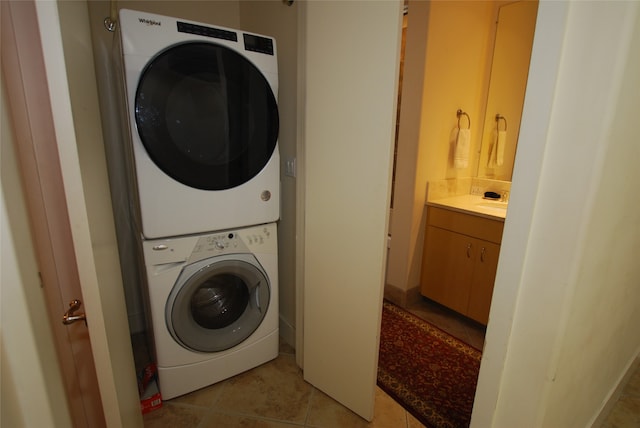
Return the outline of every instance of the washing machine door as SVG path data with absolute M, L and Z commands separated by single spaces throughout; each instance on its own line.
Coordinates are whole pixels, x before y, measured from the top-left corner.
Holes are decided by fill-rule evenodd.
M 173 46 L 162 52 L 150 61 L 141 74 L 135 97 L 135 118 L 138 134 L 151 160 L 167 175 L 187 186 L 204 190 L 224 190 L 238 186 L 250 180 L 262 170 L 272 156 L 277 142 L 279 123 L 276 99 L 266 78 L 248 59 L 232 49 L 212 43 L 190 42 Z
M 168 298 L 165 312 L 167 326 L 173 338 L 184 347 L 190 350 L 200 352 L 217 352 L 232 348 L 247 339 L 261 324 L 267 312 L 270 300 L 270 285 L 267 275 L 255 257 L 249 254 L 236 254 L 215 257 L 186 266 L 179 276 Z

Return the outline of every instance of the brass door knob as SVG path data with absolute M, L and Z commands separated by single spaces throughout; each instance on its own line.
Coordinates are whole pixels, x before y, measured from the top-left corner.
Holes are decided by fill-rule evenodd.
M 63 316 L 62 324 L 68 325 L 81 320 L 86 323 L 86 316 L 84 313 L 74 314 L 80 307 L 82 303 L 79 299 L 73 299 L 69 304 L 69 308 Z

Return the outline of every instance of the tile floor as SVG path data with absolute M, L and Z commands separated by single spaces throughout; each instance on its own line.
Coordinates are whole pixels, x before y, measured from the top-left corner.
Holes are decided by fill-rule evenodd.
M 636 364 L 635 369 L 623 388 L 620 396 L 615 404 L 600 427 L 603 428 L 635 428 L 640 427 L 640 364 Z
M 376 392 L 376 404 L 374 420 L 369 423 L 330 398 L 303 380 L 301 370 L 296 366 L 293 348 L 282 344 L 279 357 L 272 361 L 254 369 L 212 386 L 165 402 L 163 407 L 144 416 L 144 428 L 171 428 L 194 427 L 198 428 L 229 427 L 273 428 L 299 427 L 338 428 L 366 427 L 389 428 L 413 428 L 424 427 L 392 399 L 378 388 Z
M 287 427 L 346 428 L 366 427 L 385 428 L 421 428 L 422 424 L 384 392 L 377 387 L 374 419 L 370 424 L 303 380 L 302 373 L 295 363 L 294 349 L 283 343 L 278 358 L 259 367 L 207 388 L 164 402 L 162 408 L 144 416 L 145 428 L 170 428 L 192 427 L 197 428 L 228 427 L 275 428 Z M 484 339 L 484 328 L 437 305 L 424 301 L 411 306 L 408 310 L 455 336 L 481 349 Z M 144 360 L 144 350 L 135 360 Z
M 295 363 L 294 349 L 283 343 L 278 358 L 259 367 L 204 389 L 164 402 L 163 407 L 144 416 L 144 428 L 211 428 L 215 427 L 280 428 L 293 427 L 342 428 L 372 427 L 381 428 L 418 428 L 424 426 L 381 390 L 377 387 L 374 419 L 370 424 L 303 380 L 302 373 Z M 422 300 L 405 308 L 414 314 L 428 321 L 457 338 L 481 350 L 484 343 L 485 328 L 439 305 L 426 300 Z M 601 428 L 623 428 L 640 427 L 640 365 L 635 371 Z

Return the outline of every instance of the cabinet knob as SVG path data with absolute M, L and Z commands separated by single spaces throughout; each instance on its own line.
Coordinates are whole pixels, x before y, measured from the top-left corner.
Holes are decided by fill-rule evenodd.
M 472 245 L 470 242 L 467 247 L 467 253 L 466 251 L 467 257 L 468 258 L 472 257 L 471 256 L 471 253 Z
M 486 247 L 482 247 L 481 252 L 480 258 L 481 262 L 484 262 L 485 248 Z

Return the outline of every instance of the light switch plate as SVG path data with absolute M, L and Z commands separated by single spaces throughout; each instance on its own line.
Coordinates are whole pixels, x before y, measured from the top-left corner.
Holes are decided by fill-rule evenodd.
M 296 177 L 296 158 L 287 158 L 289 159 L 285 159 L 284 166 L 284 172 L 285 176 L 294 177 Z

